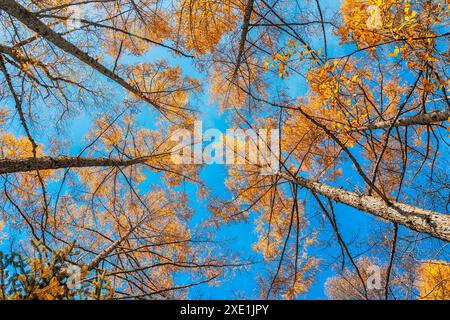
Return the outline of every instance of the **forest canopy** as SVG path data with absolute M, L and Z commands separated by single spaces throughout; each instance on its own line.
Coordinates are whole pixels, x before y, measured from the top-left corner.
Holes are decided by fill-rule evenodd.
M 450 184 L 448 173 L 450 102 L 449 0 L 221 0 L 0 0 L 0 299 L 181 299 L 204 297 L 283 299 L 316 298 L 368 300 L 373 299 L 449 299 Z M 249 152 L 257 159 L 275 159 L 277 171 L 264 170 L 264 164 L 240 153 L 240 162 L 210 165 L 189 154 L 185 163 L 173 159 L 181 153 L 176 138 L 180 132 L 196 132 L 199 123 L 215 132 L 229 128 L 256 135 L 233 140 L 231 150 Z M 193 135 L 186 142 L 195 149 L 206 146 Z M 276 144 L 259 135 L 276 132 Z M 211 138 L 209 148 L 217 153 L 219 141 Z

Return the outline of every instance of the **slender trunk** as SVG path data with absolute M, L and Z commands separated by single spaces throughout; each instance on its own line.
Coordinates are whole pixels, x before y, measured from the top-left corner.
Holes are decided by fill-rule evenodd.
M 410 205 L 393 201 L 389 204 L 380 198 L 372 196 L 362 195 L 339 188 L 330 186 L 319 182 L 315 182 L 301 177 L 293 178 L 290 176 L 284 176 L 289 180 L 311 191 L 326 197 L 337 202 L 348 205 L 359 210 L 361 210 L 379 217 L 385 220 L 397 223 L 416 231 L 425 233 L 445 241 L 450 241 L 450 216 L 428 210 L 426 210 Z
M 58 47 L 67 53 L 74 56 L 89 66 L 117 83 L 130 92 L 154 106 L 155 108 L 160 109 L 157 105 L 136 88 L 129 83 L 124 79 L 113 72 L 73 44 L 65 39 L 64 38 L 41 21 L 23 6 L 13 0 L 0 0 L 0 9 L 6 12 L 21 22 L 29 28 L 51 43 Z
M 442 122 L 447 120 L 450 116 L 450 109 L 445 109 L 447 110 L 442 110 L 430 112 L 423 114 L 403 118 L 399 119 L 395 122 L 392 120 L 381 121 L 365 126 L 352 130 L 353 131 L 362 131 L 374 129 L 386 129 L 392 127 L 390 126 L 397 127 L 413 125 L 429 125 Z
M 108 257 L 108 255 L 118 248 L 123 241 L 126 240 L 137 227 L 137 224 L 136 226 L 130 229 L 125 235 L 121 237 L 104 250 L 99 254 L 93 258 L 90 262 L 86 264 L 86 269 L 89 271 L 97 267 L 99 263 L 103 260 Z
M 148 157 L 126 160 L 102 158 L 95 158 L 73 157 L 68 156 L 50 157 L 36 157 L 13 159 L 0 159 L 0 174 L 23 172 L 27 172 L 37 170 L 47 170 L 67 168 L 98 167 L 128 166 L 136 164 L 143 163 L 148 160 Z
M 249 31 L 249 26 L 250 22 L 251 14 L 253 10 L 254 2 L 254 0 L 247 0 L 246 6 L 244 14 L 243 23 L 240 41 L 239 46 L 238 56 L 236 62 L 236 68 L 235 66 L 234 76 L 236 76 L 239 70 L 242 59 L 244 55 L 246 39 L 247 39 L 247 35 Z

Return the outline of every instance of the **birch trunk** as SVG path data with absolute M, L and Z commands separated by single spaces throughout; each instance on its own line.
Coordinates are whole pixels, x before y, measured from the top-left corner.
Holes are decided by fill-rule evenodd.
M 373 124 L 361 127 L 351 131 L 361 131 L 375 129 L 387 129 L 391 127 L 397 127 L 413 125 L 429 125 L 439 123 L 447 120 L 450 116 L 450 109 L 445 110 L 440 110 L 418 115 L 399 119 L 395 122 L 395 124 L 393 120 L 380 121 Z
M 62 156 L 58 157 L 47 157 L 12 159 L 0 159 L 0 174 L 23 172 L 27 172 L 37 170 L 47 170 L 67 168 L 98 167 L 128 166 L 136 164 L 143 163 L 148 160 L 148 157 L 128 160 L 101 158 L 89 158 L 77 157 Z
M 135 87 L 133 86 L 124 79 L 113 72 L 73 44 L 65 39 L 64 38 L 41 21 L 23 6 L 13 0 L 0 0 L 0 9 L 6 12 L 21 22 L 26 26 L 54 45 L 58 47 L 67 53 L 74 56 L 89 66 L 117 83 L 130 92 L 141 98 L 155 107 L 155 108 L 160 109 L 159 107 Z
M 372 196 L 362 195 L 339 188 L 333 187 L 319 182 L 315 182 L 301 177 L 293 178 L 290 176 L 284 176 L 289 180 L 309 190 L 335 201 L 369 213 L 388 221 L 394 222 L 407 227 L 418 232 L 425 233 L 445 241 L 450 241 L 450 216 L 398 202 L 392 202 L 388 204 L 380 198 Z

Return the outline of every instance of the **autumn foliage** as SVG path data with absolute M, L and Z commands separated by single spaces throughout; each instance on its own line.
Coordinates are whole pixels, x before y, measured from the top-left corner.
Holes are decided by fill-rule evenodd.
M 198 286 L 217 286 L 250 269 L 256 285 L 249 297 L 293 299 L 304 297 L 324 273 L 330 275 L 324 290 L 330 299 L 449 299 L 447 243 L 450 239 L 448 164 L 449 74 L 449 2 L 445 0 L 344 0 L 339 5 L 325 1 L 211 0 L 155 1 L 106 0 L 96 1 L 54 0 L 36 1 L 0 0 L 0 241 L 5 258 L 7 244 L 23 262 L 8 282 L 0 283 L 2 299 L 186 299 Z M 222 188 L 203 175 L 204 165 L 174 163 L 172 155 L 179 151 L 172 137 L 178 129 L 190 130 L 206 115 L 215 114 L 222 123 L 236 129 L 277 129 L 280 137 L 279 172 L 263 175 L 259 164 L 247 163 L 227 166 Z M 238 253 L 221 238 L 227 228 L 242 224 L 252 225 L 256 241 Z M 69 265 L 80 267 L 80 287 L 69 289 L 64 269 Z M 379 270 L 380 288 L 368 289 L 369 270 Z M 352 229 L 361 226 L 362 234 Z M 7 271 L 1 264 L 0 275 Z

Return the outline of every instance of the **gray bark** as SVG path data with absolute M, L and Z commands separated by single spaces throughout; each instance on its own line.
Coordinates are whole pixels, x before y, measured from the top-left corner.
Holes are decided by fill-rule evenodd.
M 410 205 L 393 201 L 388 204 L 382 199 L 374 196 L 362 195 L 339 188 L 330 186 L 325 184 L 300 177 L 295 178 L 286 175 L 285 178 L 311 191 L 326 197 L 339 203 L 345 204 L 357 209 L 374 215 L 388 221 L 394 222 L 407 227 L 418 232 L 422 232 L 439 239 L 446 241 L 450 241 L 450 216 L 428 210 L 426 210 Z
M 394 124 L 394 120 L 380 121 L 351 131 L 361 131 L 375 129 L 387 129 L 391 127 L 397 127 L 413 125 L 429 125 L 439 123 L 447 120 L 450 116 L 450 109 L 445 109 L 447 110 L 442 110 L 430 112 L 423 114 L 398 119 Z
M 50 170 L 68 168 L 97 167 L 103 167 L 126 166 L 143 163 L 149 159 L 147 157 L 128 160 L 113 159 L 105 158 L 88 158 L 80 157 L 61 156 L 57 157 L 46 157 L 10 159 L 0 159 L 0 174 L 35 171 L 36 170 Z
M 6 12 L 21 22 L 26 26 L 54 45 L 58 47 L 67 53 L 74 56 L 89 66 L 117 83 L 130 92 L 141 98 L 158 109 L 160 109 L 153 101 L 144 95 L 137 88 L 133 86 L 124 79 L 113 72 L 73 44 L 54 31 L 48 26 L 42 22 L 24 7 L 15 1 L 13 0 L 0 0 L 0 9 Z

